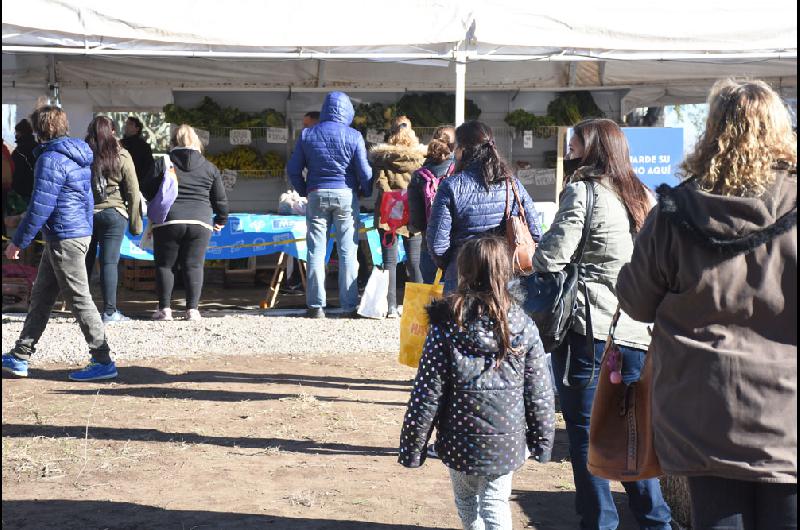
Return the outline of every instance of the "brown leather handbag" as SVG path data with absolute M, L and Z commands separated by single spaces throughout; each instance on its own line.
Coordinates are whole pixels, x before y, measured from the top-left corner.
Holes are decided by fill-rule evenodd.
M 529 230 L 525 212 L 517 191 L 515 179 L 511 177 L 506 180 L 505 230 L 506 237 L 510 250 L 515 273 L 530 274 L 533 270 L 532 259 L 535 251 L 536 245 Z M 511 196 L 512 190 L 515 202 L 518 206 L 519 215 L 514 216 L 511 214 L 512 210 Z
M 629 482 L 657 477 L 663 474 L 654 447 L 652 420 L 652 346 L 645 358 L 639 381 L 626 385 L 621 382 L 612 382 L 612 372 L 616 381 L 620 381 L 622 357 L 614 341 L 614 334 L 620 314 L 619 307 L 614 316 L 601 363 L 601 370 L 591 414 L 588 459 L 587 468 L 593 475 L 611 480 Z

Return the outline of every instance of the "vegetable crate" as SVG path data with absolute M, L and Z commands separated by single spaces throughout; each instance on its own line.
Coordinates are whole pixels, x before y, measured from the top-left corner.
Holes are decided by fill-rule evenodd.
M 125 288 L 135 291 L 155 291 L 155 275 L 156 271 L 155 266 L 148 262 L 144 262 L 135 260 L 125 260 L 124 264 L 122 281 Z

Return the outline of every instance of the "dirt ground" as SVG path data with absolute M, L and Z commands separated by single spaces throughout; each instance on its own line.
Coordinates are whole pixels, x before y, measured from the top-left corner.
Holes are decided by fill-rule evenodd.
M 165 359 L 120 367 L 120 378 L 112 383 L 80 384 L 67 381 L 69 367 L 52 365 L 33 370 L 28 379 L 2 379 L 2 528 L 117 529 L 162 528 L 173 529 L 256 528 L 311 530 L 337 528 L 365 530 L 459 527 L 445 467 L 437 460 L 429 460 L 422 469 L 408 470 L 396 464 L 396 447 L 413 371 L 397 364 L 394 356 L 342 356 L 302 356 L 230 357 L 189 361 Z M 515 475 L 513 501 L 515 528 L 570 529 L 578 527 L 563 423 L 558 432 L 554 462 L 542 466 L 531 461 Z M 625 528 L 634 528 L 623 496 L 616 493 Z

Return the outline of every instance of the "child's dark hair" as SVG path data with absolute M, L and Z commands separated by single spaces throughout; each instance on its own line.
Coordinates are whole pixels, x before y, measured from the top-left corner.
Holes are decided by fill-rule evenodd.
M 504 181 L 511 177 L 512 173 L 506 163 L 502 158 L 497 149 L 491 127 L 479 121 L 467 121 L 456 129 L 456 139 L 457 147 L 463 149 L 461 158 L 455 169 L 456 172 L 460 172 L 467 167 L 477 163 L 481 171 L 488 192 L 491 184 Z
M 459 327 L 463 327 L 465 321 L 485 315 L 494 323 L 493 329 L 499 348 L 496 360 L 498 366 L 508 352 L 515 353 L 511 345 L 511 338 L 508 320 L 508 312 L 512 305 L 512 297 L 508 289 L 508 284 L 511 279 L 512 267 L 507 242 L 498 236 L 487 235 L 468 240 L 462 247 L 457 257 L 458 275 L 458 284 L 456 290 L 448 299 Z

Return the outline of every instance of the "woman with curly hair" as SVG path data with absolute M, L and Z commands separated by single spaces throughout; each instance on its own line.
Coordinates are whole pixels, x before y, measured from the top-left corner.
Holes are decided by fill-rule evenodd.
M 709 100 L 709 115 L 704 134 L 683 166 L 686 180 L 675 188 L 659 187 L 659 203 L 640 231 L 631 261 L 621 270 L 616 287 L 622 310 L 639 321 L 654 322 L 651 353 L 653 364 L 653 422 L 656 452 L 665 473 L 688 476 L 694 529 L 797 529 L 797 216 L 796 139 L 787 110 L 776 93 L 764 82 L 725 80 L 714 85 Z
M 373 170 L 374 185 L 377 191 L 375 207 L 375 226 L 378 226 L 382 241 L 389 226 L 380 223 L 380 207 L 384 193 L 393 190 L 407 189 L 415 171 L 421 167 L 425 160 L 425 152 L 421 146 L 408 118 L 404 116 L 394 118 L 386 143 L 375 146 L 369 151 L 369 162 Z M 420 270 L 420 257 L 422 238 L 419 230 L 407 225 L 399 228 L 397 234 L 403 236 L 404 249 L 406 253 L 406 269 L 408 279 L 413 282 L 423 282 Z M 397 318 L 396 274 L 398 254 L 397 240 L 388 246 L 383 243 L 382 248 L 384 269 L 389 271 L 388 308 L 387 318 Z

